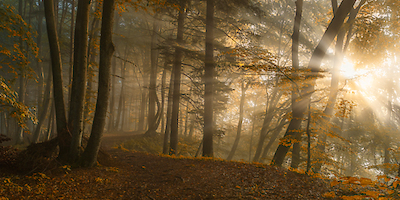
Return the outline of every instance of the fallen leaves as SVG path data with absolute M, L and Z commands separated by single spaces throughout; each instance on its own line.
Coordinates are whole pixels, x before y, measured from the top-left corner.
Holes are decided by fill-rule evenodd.
M 0 191 L 3 196 L 10 199 L 22 199 L 34 196 L 40 199 L 70 199 L 78 196 L 83 199 L 186 199 L 204 199 L 209 198 L 224 199 L 228 198 L 233 199 L 320 199 L 324 193 L 329 192 L 329 186 L 320 180 L 316 180 L 307 175 L 302 174 L 261 164 L 248 164 L 241 162 L 229 162 L 216 159 L 193 159 L 182 157 L 168 157 L 136 152 L 131 152 L 120 150 L 112 150 L 112 156 L 114 160 L 111 164 L 89 169 L 72 169 L 68 166 L 59 167 L 57 172 L 50 171 L 43 173 L 38 173 L 28 177 L 4 176 L 0 179 Z

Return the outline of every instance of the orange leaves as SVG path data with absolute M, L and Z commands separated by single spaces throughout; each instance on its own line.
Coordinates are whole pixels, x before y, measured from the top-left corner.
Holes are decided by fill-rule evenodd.
M 323 197 L 326 198 L 335 198 L 336 196 L 334 192 L 332 190 L 331 192 L 327 192 L 323 194 Z

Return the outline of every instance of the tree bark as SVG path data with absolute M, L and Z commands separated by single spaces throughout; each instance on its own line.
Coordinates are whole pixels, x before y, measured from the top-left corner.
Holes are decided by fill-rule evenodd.
M 335 48 L 334 64 L 333 66 L 330 92 L 327 104 L 324 110 L 324 118 L 325 122 L 329 122 L 334 112 L 334 107 L 336 100 L 338 92 L 339 86 L 339 82 L 340 70 L 347 47 L 344 43 L 346 44 L 350 38 L 349 34 L 346 35 L 348 36 L 346 43 L 344 37 L 345 39 L 346 32 L 350 33 L 353 25 L 353 21 L 354 21 L 361 7 L 361 6 L 367 1 L 363 0 L 358 6 L 357 8 L 352 10 L 347 21 L 349 24 L 349 30 L 345 29 L 340 31 L 337 37 Z M 327 140 L 327 136 L 325 134 L 321 134 L 318 139 L 318 143 L 317 148 L 322 155 L 325 151 L 325 145 Z M 313 172 L 319 173 L 323 162 L 317 162 L 313 168 Z M 337 1 L 332 0 L 332 5 L 334 13 L 337 8 Z
M 38 123 L 36 127 L 35 131 L 33 134 L 33 138 L 32 142 L 36 143 L 39 142 L 39 139 L 42 125 L 44 124 L 48 111 L 51 104 L 50 105 L 51 80 L 51 67 L 49 67 L 48 73 L 48 77 L 46 83 L 45 96 L 41 106 L 42 109 L 39 115 Z
M 247 83 L 246 87 L 243 80 L 242 81 L 241 88 L 242 92 L 240 100 L 239 113 L 239 118 L 237 130 L 237 134 L 231 150 L 227 158 L 227 160 L 232 160 L 233 157 L 235 153 L 239 143 L 241 135 L 242 123 L 243 123 L 244 107 L 245 99 L 246 101 L 245 95 L 246 91 L 248 88 L 250 84 L 251 83 Z
M 74 52 L 74 33 L 75 9 L 75 0 L 71 0 L 71 12 L 70 31 L 70 52 L 69 57 L 70 55 L 69 66 L 70 64 L 69 72 L 68 83 L 69 81 L 68 88 L 68 99 L 71 99 L 71 88 L 70 88 L 72 84 L 73 65 L 73 60 L 74 60 L 73 56 Z M 68 106 L 69 108 L 69 103 Z
M 70 107 L 69 114 L 68 122 L 72 137 L 69 157 L 70 161 L 75 162 L 79 156 L 81 144 L 82 136 L 83 114 L 84 110 L 85 96 L 86 91 L 87 67 L 88 35 L 89 17 L 90 5 L 90 1 L 83 1 L 78 1 L 77 20 L 75 29 L 74 52 L 73 79 L 71 91 Z
M 322 60 L 325 55 L 327 50 L 337 34 L 343 24 L 344 20 L 352 9 L 355 2 L 354 0 L 343 0 L 336 13 L 315 50 L 310 60 L 308 67 L 311 71 L 311 75 L 307 79 L 315 79 L 318 75 L 319 70 L 320 72 L 320 67 Z M 310 96 L 314 89 L 315 80 L 311 80 L 311 83 L 304 89 L 303 96 L 300 101 L 293 109 L 293 117 L 285 134 L 284 138 L 282 138 L 279 146 L 277 150 L 271 163 L 273 165 L 282 166 L 285 157 L 288 151 L 291 146 L 301 124 L 304 114 L 307 109 L 307 103 L 311 96 Z
M 214 86 L 214 26 L 214 0 L 207 0 L 206 28 L 206 39 L 205 62 L 205 69 L 204 80 L 205 84 L 204 105 L 204 124 L 203 135 L 204 133 L 203 140 L 203 156 L 208 157 L 213 157 L 213 134 L 214 130 L 213 123 L 214 123 L 213 118 L 213 108 Z
M 273 118 L 273 112 L 275 112 L 275 109 L 278 102 L 282 95 L 280 91 L 279 87 L 275 87 L 271 95 L 271 98 L 267 100 L 267 104 L 262 128 L 260 132 L 260 136 L 258 141 L 257 148 L 255 154 L 253 158 L 253 162 L 259 162 L 266 137 L 267 139 L 269 126 Z
M 294 73 L 292 76 L 295 81 L 298 77 L 297 74 L 299 70 L 299 49 L 300 27 L 301 23 L 303 8 L 303 0 L 297 0 L 296 3 L 296 13 L 293 32 L 292 41 L 292 65 Z M 300 134 L 296 134 L 293 146 L 292 155 L 292 160 L 291 167 L 296 169 L 300 163 L 300 148 L 301 132 Z M 297 88 L 295 84 L 293 84 L 292 99 L 292 109 L 294 113 L 294 111 L 296 106 L 300 106 L 296 104 L 299 99 L 299 95 L 295 92 L 297 92 L 296 89 Z
M 58 158 L 63 161 L 66 161 L 70 143 L 71 138 L 70 134 L 68 130 L 67 123 L 65 107 L 63 91 L 62 66 L 59 42 L 57 33 L 56 28 L 56 23 L 55 19 L 54 10 L 53 0 L 44 0 L 45 14 L 48 37 L 50 49 L 51 61 L 52 65 L 53 81 L 53 91 L 55 107 L 56 117 L 57 131 L 57 135 L 59 146 L 59 154 Z
M 173 69 L 174 67 L 173 94 L 173 99 L 171 117 L 171 122 L 170 145 L 170 154 L 176 154 L 178 142 L 178 130 L 179 108 L 180 100 L 181 92 L 180 94 L 181 74 L 181 64 L 183 55 L 182 48 L 184 29 L 184 20 L 186 16 L 185 10 L 185 6 L 184 1 L 180 1 L 180 9 L 178 18 L 177 39 L 177 43 L 175 49 L 175 55 Z
M 156 91 L 157 79 L 157 74 L 158 56 L 159 52 L 157 48 L 159 25 L 158 27 L 157 17 L 157 13 L 154 18 L 152 34 L 151 38 L 151 42 L 150 61 L 151 61 L 150 68 L 150 74 L 149 93 L 149 97 L 148 118 L 148 124 L 149 124 L 147 133 L 150 135 L 155 135 L 157 127 L 155 127 L 151 126 L 156 124 L 156 103 L 157 95 Z
M 110 116 L 108 120 L 108 131 L 110 132 L 114 130 L 114 126 L 115 120 L 114 121 L 115 110 L 114 106 L 115 102 L 115 93 L 116 77 L 115 79 L 116 71 L 116 58 L 113 58 L 112 62 L 112 66 L 111 87 L 111 93 L 109 109 Z
M 101 32 L 100 47 L 99 81 L 98 94 L 94 119 L 91 134 L 89 139 L 88 144 L 82 156 L 81 165 L 85 167 L 91 167 L 95 165 L 97 160 L 97 157 L 100 146 L 102 135 L 104 130 L 107 113 L 109 102 L 110 90 L 111 68 L 111 64 L 112 56 L 115 50 L 112 40 L 112 29 L 114 21 L 115 0 L 104 0 L 103 5 L 103 11 Z
M 166 126 L 164 135 L 163 150 L 163 154 L 169 154 L 169 147 L 171 124 L 171 115 L 172 109 L 173 95 L 173 91 L 174 69 L 172 69 L 170 77 L 169 89 L 168 94 L 167 110 L 166 117 Z

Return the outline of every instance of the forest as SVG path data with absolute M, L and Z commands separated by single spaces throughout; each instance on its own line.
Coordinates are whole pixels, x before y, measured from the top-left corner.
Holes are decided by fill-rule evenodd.
M 41 188 L 41 184 L 56 184 L 45 181 L 57 180 L 60 188 L 66 176 L 75 176 L 76 180 L 90 172 L 96 188 L 112 183 L 116 187 L 123 187 L 122 173 L 139 173 L 143 170 L 150 170 L 159 177 L 168 176 L 163 183 L 154 181 L 152 176 L 132 179 L 147 186 L 160 189 L 151 193 L 142 186 L 131 185 L 133 193 L 102 192 L 87 196 L 83 190 L 64 199 L 80 194 L 84 198 L 103 198 L 106 193 L 110 199 L 170 199 L 177 194 L 189 199 L 316 199 L 320 198 L 367 199 L 400 199 L 400 134 L 399 130 L 400 112 L 399 85 L 400 69 L 397 63 L 400 23 L 400 2 L 395 0 L 133 0 L 1 0 L 0 5 L 0 175 L 0 198 L 11 199 L 29 198 L 30 194 L 42 198 L 57 198 L 50 191 L 39 194 L 31 191 L 49 190 Z M 223 184 L 214 182 L 209 186 L 196 173 L 208 173 L 203 170 L 210 171 L 208 179 L 212 180 L 229 173 L 236 178 L 226 190 L 216 191 Z M 172 188 L 174 176 L 185 188 L 190 178 L 174 174 L 179 172 L 195 179 L 202 192 L 192 189 Z M 273 192 L 266 188 L 272 180 L 284 182 L 285 187 L 293 180 L 299 188 L 281 188 Z M 260 174 L 270 178 L 268 183 L 259 180 Z M 156 171 L 168 166 L 174 172 Z M 99 178 L 97 173 L 111 173 L 105 178 Z M 134 171 L 126 165 L 137 166 Z

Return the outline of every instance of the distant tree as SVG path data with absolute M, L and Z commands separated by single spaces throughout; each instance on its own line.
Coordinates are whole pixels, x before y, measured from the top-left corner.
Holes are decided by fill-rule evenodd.
M 237 134 L 231 150 L 227 158 L 227 160 L 232 160 L 233 157 L 236 151 L 239 144 L 240 139 L 241 135 L 244 113 L 244 106 L 246 99 L 246 91 L 249 87 L 251 83 L 249 81 L 246 85 L 244 80 L 242 80 L 241 87 L 241 93 L 239 109 L 239 117 L 237 129 Z
M 214 130 L 213 122 L 214 124 L 213 118 L 214 114 L 213 113 L 213 108 L 214 86 L 214 26 L 214 0 L 207 0 L 206 29 L 206 37 L 205 62 L 204 83 L 205 81 L 204 102 L 204 124 L 203 135 L 204 133 L 203 140 L 203 156 L 208 157 L 213 157 L 213 134 Z
M 175 51 L 175 56 L 173 66 L 174 79 L 173 80 L 173 91 L 171 119 L 170 147 L 170 154 L 176 154 L 178 143 L 178 130 L 179 108 L 181 92 L 180 90 L 181 86 L 181 70 L 183 51 L 182 47 L 183 45 L 184 23 L 186 13 L 185 8 L 186 10 L 186 4 L 185 0 L 180 0 L 180 8 L 178 17 L 177 40 Z

